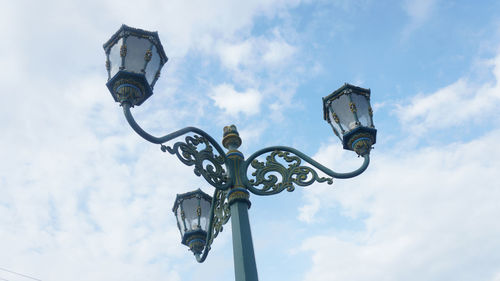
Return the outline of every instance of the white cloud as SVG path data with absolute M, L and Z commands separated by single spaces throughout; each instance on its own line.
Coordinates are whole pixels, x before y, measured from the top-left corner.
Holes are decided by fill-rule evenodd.
M 257 90 L 253 89 L 249 89 L 244 92 L 239 92 L 234 89 L 233 85 L 226 84 L 222 84 L 213 88 L 211 92 L 210 96 L 215 102 L 216 106 L 224 110 L 227 114 L 232 115 L 236 115 L 239 113 L 243 113 L 247 115 L 252 115 L 257 114 L 260 110 L 260 106 L 262 98 L 261 94 Z
M 500 273 L 499 273 L 495 275 L 496 276 L 491 279 L 493 281 L 500 281 Z
M 494 82 L 482 85 L 478 85 L 463 78 L 454 83 L 428 95 L 418 95 L 414 97 L 408 105 L 400 105 L 396 112 L 403 126 L 416 135 L 420 135 L 430 130 L 446 128 L 452 126 L 472 125 L 495 120 L 499 118 L 497 110 L 500 106 L 500 87 L 498 82 L 500 79 L 500 55 L 493 59 L 488 67 L 493 68 Z
M 228 0 L 218 0 L 209 2 L 203 1 L 172 1 L 163 3 L 162 8 L 161 16 L 152 19 L 155 26 L 159 26 L 166 36 L 171 39 L 174 44 L 179 45 L 180 49 L 175 48 L 174 52 L 181 54 L 191 47 L 199 47 L 211 49 L 215 45 L 198 45 L 201 43 L 215 42 L 212 40 L 207 40 L 207 36 L 220 40 L 224 38 L 228 39 L 233 37 L 236 32 L 246 34 L 253 23 L 252 21 L 255 16 L 263 13 L 270 17 L 276 16 L 281 10 L 298 5 L 301 1 L 269 1 L 263 0 L 242 2 L 237 4 Z M 127 9 L 124 13 L 129 14 Z M 144 22 L 141 16 L 141 22 Z
M 433 11 L 434 8 L 437 3 L 437 0 L 408 0 L 403 3 L 403 7 L 406 12 L 413 22 L 419 24 L 425 21 L 430 15 Z
M 224 65 L 229 68 L 234 69 L 238 68 L 242 63 L 247 63 L 251 60 L 256 59 L 251 56 L 253 46 L 250 41 L 244 41 L 239 43 L 233 44 L 228 44 L 222 45 L 219 49 L 219 54 Z
M 406 27 L 403 32 L 403 36 L 405 37 L 409 36 L 409 34 L 422 25 L 429 19 L 434 12 L 437 4 L 438 0 L 405 0 L 402 7 L 409 17 L 410 21 Z
M 311 223 L 315 221 L 315 216 L 319 209 L 321 205 L 320 201 L 317 197 L 311 196 L 308 200 L 306 205 L 301 206 L 299 209 L 299 214 L 298 218 L 299 220 L 307 223 Z
M 218 53 L 223 64 L 230 69 L 244 69 L 248 68 L 255 69 L 260 69 L 266 67 L 274 67 L 287 65 L 287 60 L 291 60 L 296 51 L 296 48 L 287 42 L 276 32 L 274 32 L 271 38 L 261 37 L 251 37 L 236 43 L 221 43 L 218 47 Z
M 364 217 L 365 228 L 342 238 L 337 235 L 323 235 L 311 237 L 301 245 L 303 251 L 312 251 L 313 265 L 304 280 L 452 280 L 490 280 L 497 271 L 500 258 L 500 243 L 496 237 L 500 236 L 500 226 L 493 220 L 500 211 L 500 207 L 497 203 L 500 193 L 496 180 L 500 164 L 492 159 L 498 159 L 500 153 L 490 147 L 495 147 L 500 134 L 498 130 L 469 143 L 459 143 L 436 147 L 430 147 L 404 153 L 384 151 L 384 155 L 375 154 L 373 164 L 364 175 L 345 181 L 336 181 L 336 192 L 323 192 L 310 189 L 323 206 L 331 201 L 336 202 L 357 218 Z
M 262 135 L 265 133 L 268 128 L 268 124 L 263 122 L 258 122 L 254 123 L 248 124 L 244 127 L 240 128 L 238 128 L 240 136 L 244 142 L 243 142 L 241 150 L 244 151 L 247 147 L 258 144 L 261 139 Z
M 266 63 L 271 65 L 275 65 L 284 61 L 292 57 L 295 52 L 295 48 L 287 43 L 283 41 L 272 41 L 267 43 L 266 50 L 263 55 L 263 59 Z

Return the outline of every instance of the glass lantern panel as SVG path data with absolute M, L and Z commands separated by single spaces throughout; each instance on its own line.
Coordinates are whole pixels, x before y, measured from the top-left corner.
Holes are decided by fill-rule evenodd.
M 362 126 L 368 127 L 372 125 L 370 121 L 369 110 L 369 103 L 367 97 L 363 95 L 356 94 L 352 94 L 351 96 L 352 100 L 356 106 L 358 119 Z
M 143 69 L 145 62 L 145 55 L 151 44 L 149 40 L 145 38 L 140 38 L 132 36 L 128 36 L 126 40 L 127 52 L 125 59 L 125 68 L 129 71 L 137 73 L 141 73 Z
M 147 65 L 145 70 L 146 74 L 146 78 L 149 84 L 152 84 L 157 72 L 160 68 L 161 58 L 158 52 L 156 47 L 153 45 L 151 48 L 152 52 L 152 56 L 151 59 Z
M 207 231 L 208 227 L 209 219 L 211 208 L 211 202 L 206 200 L 202 199 L 200 203 L 201 211 L 201 215 L 200 224 L 202 229 L 206 231 Z
M 342 131 L 339 124 L 335 122 L 335 119 L 333 113 L 335 113 L 331 111 L 331 108 L 327 109 L 329 110 L 329 115 L 331 122 L 332 126 L 336 129 L 339 134 L 342 134 Z M 344 129 L 345 131 L 345 128 Z
M 182 219 L 181 208 L 179 205 L 176 211 L 176 215 L 177 221 L 178 222 L 181 234 L 181 237 L 183 237 L 185 230 L 184 223 Z
M 198 207 L 198 198 L 194 197 L 192 197 L 184 200 L 182 204 L 186 219 L 186 225 L 188 229 L 188 231 L 191 230 L 196 230 L 199 228 L 198 221 L 197 209 Z
M 109 57 L 111 69 L 110 72 L 110 77 L 112 77 L 118 72 L 120 67 L 122 63 L 122 60 L 120 54 L 120 49 L 123 43 L 123 39 L 121 37 L 118 42 L 114 45 L 112 47 L 110 51 Z
M 355 128 L 356 126 L 356 121 L 353 114 L 350 109 L 350 104 L 349 97 L 346 95 L 341 95 L 340 97 L 332 101 L 331 105 L 333 110 L 337 115 L 339 119 L 342 126 L 346 132 L 351 130 Z

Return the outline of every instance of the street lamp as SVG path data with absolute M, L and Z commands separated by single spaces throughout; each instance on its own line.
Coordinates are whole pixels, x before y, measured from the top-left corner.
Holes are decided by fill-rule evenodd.
M 148 141 L 160 145 L 161 151 L 176 155 L 181 162 L 188 166 L 194 166 L 194 174 L 201 176 L 215 189 L 212 197 L 199 190 L 177 195 L 173 209 L 183 244 L 189 247 L 198 262 L 204 262 L 214 240 L 222 230 L 224 225 L 231 219 L 235 273 L 236 281 L 251 281 L 258 280 L 253 246 L 248 215 L 250 193 L 258 195 L 273 195 L 285 190 L 292 191 L 298 186 L 307 186 L 317 182 L 333 183 L 333 178 L 343 179 L 355 177 L 365 171 L 369 164 L 369 156 L 372 146 L 376 141 L 376 130 L 373 123 L 373 114 L 370 104 L 370 90 L 346 84 L 323 99 L 323 111 L 325 119 L 342 142 L 344 149 L 355 151 L 358 155 L 364 158 L 362 165 L 354 171 L 346 173 L 334 172 L 296 149 L 284 146 L 273 146 L 261 149 L 246 158 L 238 149 L 242 142 L 235 125 L 224 126 L 222 143 L 227 152 L 207 133 L 197 127 L 187 127 L 160 137 L 151 136 L 139 126 L 131 114 L 130 108 L 141 105 L 151 95 L 161 69 L 167 59 L 157 33 L 134 28 L 123 25 L 104 46 L 106 54 L 106 68 L 108 72 L 108 88 L 115 101 L 121 104 L 126 119 L 134 131 Z M 170 146 L 163 144 L 187 133 L 183 141 L 179 141 Z M 317 170 L 323 172 L 327 177 L 319 176 Z M 259 161 L 258 157 L 266 157 L 264 162 Z M 303 160 L 310 165 L 303 165 Z
M 168 59 L 160 42 L 157 32 L 151 32 L 122 25 L 122 26 L 104 45 L 106 56 L 106 67 L 108 74 L 108 81 L 107 86 L 116 102 L 122 102 L 127 101 L 132 106 L 139 105 L 152 95 L 152 91 L 155 84 L 159 77 L 162 66 L 166 63 Z
M 188 246 L 193 253 L 200 255 L 206 243 L 207 230 L 209 226 L 211 203 L 212 199 L 213 198 L 199 189 L 197 190 L 177 195 L 172 211 L 173 211 L 176 217 L 179 230 L 181 234 L 182 244 Z
M 349 84 L 346 84 L 323 99 L 323 103 L 324 119 L 331 125 L 334 132 L 342 142 L 344 149 L 353 150 L 360 156 L 367 154 L 376 140 L 376 130 L 373 123 L 373 112 L 370 103 L 370 90 L 354 86 Z

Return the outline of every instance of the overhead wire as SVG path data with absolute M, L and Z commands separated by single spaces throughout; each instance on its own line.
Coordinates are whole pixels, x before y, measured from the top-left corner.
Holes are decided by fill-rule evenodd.
M 42 281 L 42 280 L 31 276 L 16 272 L 12 271 L 11 270 L 0 267 L 0 270 L 4 270 L 3 271 L 7 272 L 20 276 L 31 279 L 33 280 Z M 0 277 L 0 280 L 4 280 L 8 281 L 10 280 L 4 279 Z

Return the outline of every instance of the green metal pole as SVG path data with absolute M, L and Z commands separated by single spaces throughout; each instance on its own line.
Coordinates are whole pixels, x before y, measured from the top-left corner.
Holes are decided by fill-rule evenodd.
M 257 269 L 254 252 L 248 213 L 249 204 L 242 198 L 239 200 L 233 199 L 232 203 L 230 207 L 231 211 L 232 237 L 233 243 L 233 250 L 235 273 L 235 281 L 258 281 Z M 231 197 L 237 194 L 238 197 L 244 194 L 248 197 L 248 192 L 238 188 L 232 190 Z
M 231 189 L 228 194 L 228 201 L 230 206 L 231 216 L 235 277 L 235 281 L 258 281 L 258 277 L 248 213 L 248 208 L 250 207 L 249 194 L 244 185 L 242 180 L 243 176 L 242 164 L 244 163 L 244 157 L 242 153 L 236 149 L 241 145 L 241 140 L 235 126 L 231 125 L 224 128 L 223 146 L 230 150 L 226 153 L 227 165 L 232 182 Z

